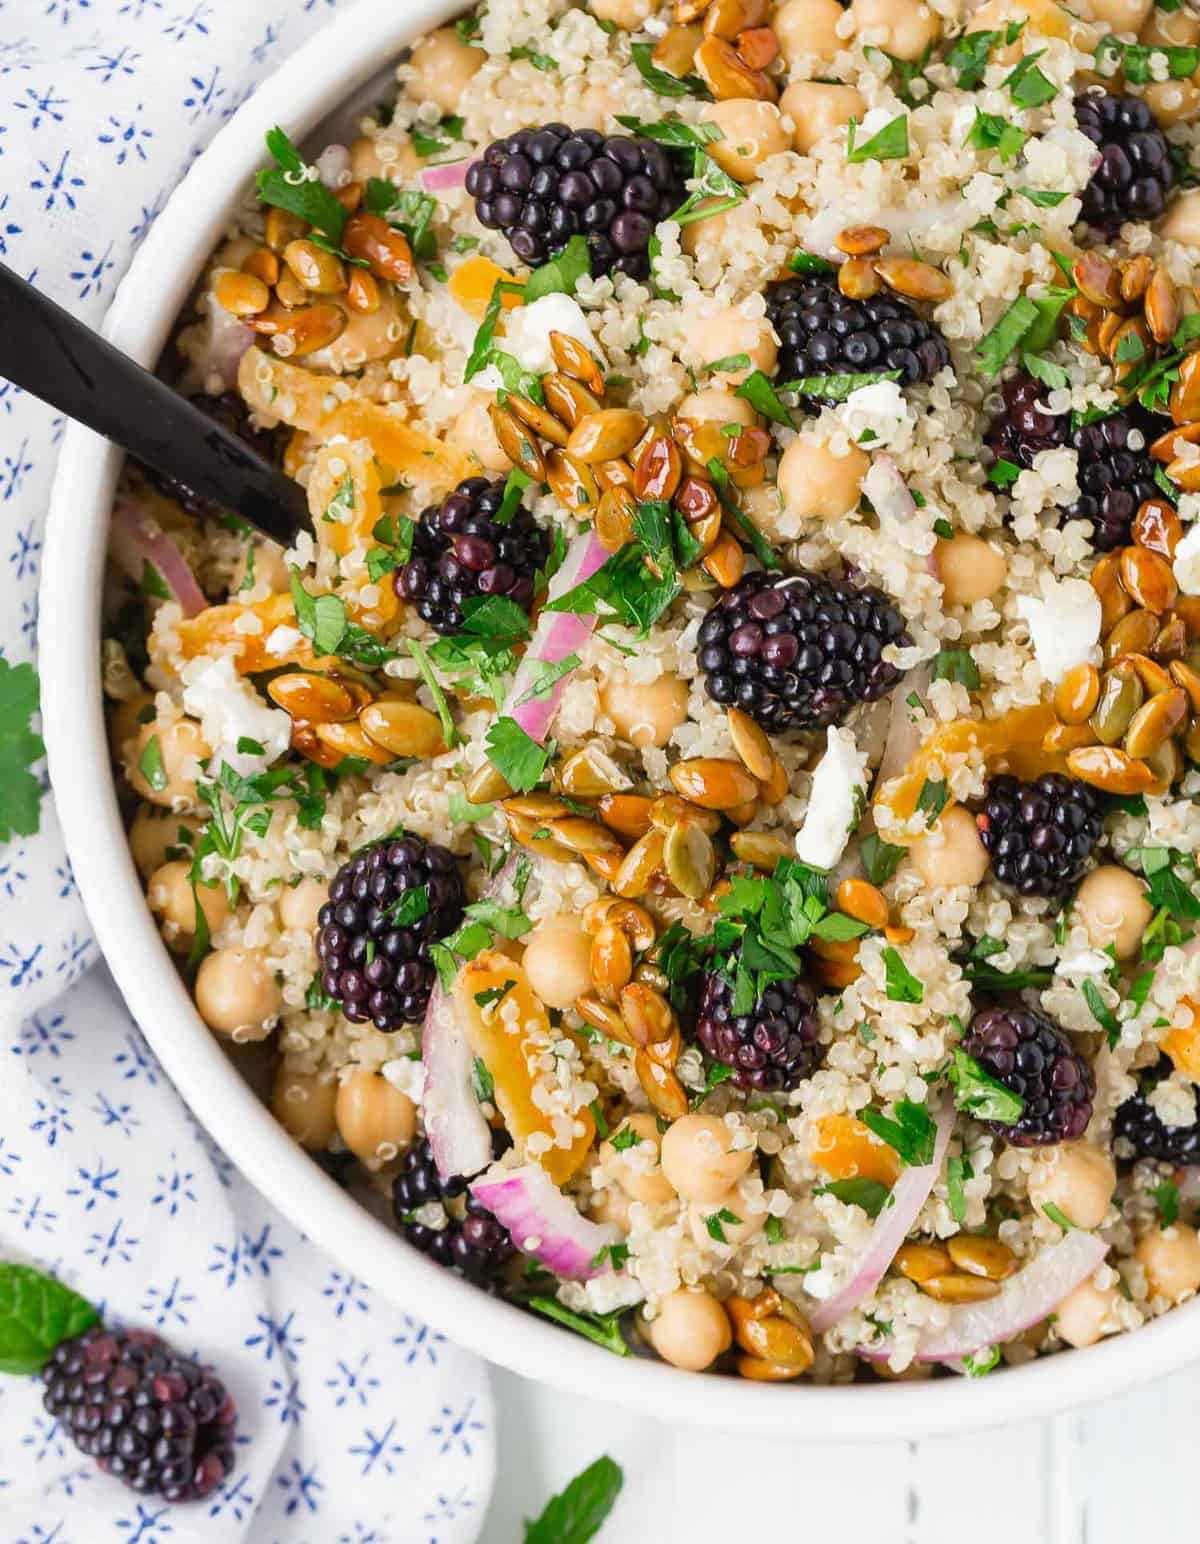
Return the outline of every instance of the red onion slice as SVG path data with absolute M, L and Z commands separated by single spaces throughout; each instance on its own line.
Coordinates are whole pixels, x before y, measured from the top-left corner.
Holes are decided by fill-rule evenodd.
M 819 1333 L 831 1328 L 874 1292 L 917 1219 L 939 1176 L 954 1124 L 954 1108 L 947 1102 L 933 1115 L 936 1131 L 933 1159 L 929 1164 L 905 1169 L 893 1189 L 890 1202 L 876 1218 L 870 1241 L 854 1274 L 846 1286 L 832 1298 L 821 1304 L 809 1315 L 812 1328 Z
M 122 569 L 138 582 L 142 580 L 147 562 L 156 571 L 182 609 L 185 617 L 193 617 L 208 607 L 208 601 L 175 543 L 150 515 L 132 500 L 127 498 L 119 501 L 113 511 L 110 550 Z
M 544 742 L 570 676 L 561 677 L 544 696 L 529 696 L 537 681 L 536 664 L 557 664 L 584 645 L 596 624 L 596 616 L 553 612 L 543 609 L 533 636 L 510 688 L 505 710 L 531 738 L 540 743 Z M 562 566 L 550 584 L 548 600 L 556 600 L 594 575 L 611 555 L 589 531 L 576 537 L 570 545 Z
M 460 187 L 464 184 L 469 170 L 477 158 L 466 158 L 459 161 L 431 166 L 422 169 L 420 175 L 422 184 L 427 191 L 433 192 Z
M 924 700 L 931 681 L 931 670 L 928 664 L 919 666 L 904 676 L 893 692 L 890 701 L 890 714 L 885 743 L 876 778 L 877 789 L 896 777 L 902 775 L 922 744 L 921 720 L 915 717 L 908 700 L 914 692 Z
M 607 1263 L 595 1264 L 600 1251 L 620 1238 L 619 1230 L 611 1224 L 599 1225 L 582 1216 L 571 1199 L 563 1193 L 537 1164 L 526 1164 L 516 1169 L 498 1168 L 471 1183 L 472 1195 L 507 1227 L 517 1248 L 539 1260 L 559 1278 L 583 1281 L 611 1268 Z
M 438 1172 L 443 1179 L 478 1174 L 492 1162 L 491 1132 L 473 1089 L 472 1076 L 474 1057 L 468 1036 L 455 1008 L 453 993 L 444 991 L 439 976 L 431 995 L 423 1027 L 422 1042 L 424 1081 L 422 1112 L 426 1132 Z M 517 863 L 515 856 L 508 861 L 484 891 L 483 898 L 509 904 L 516 898 L 511 886 Z
M 999 1295 L 984 1302 L 959 1305 L 948 1310 L 948 1324 L 927 1332 L 918 1345 L 914 1360 L 924 1363 L 945 1363 L 957 1361 L 994 1346 L 1002 1345 L 1048 1317 L 1073 1290 L 1089 1279 L 1103 1261 L 1109 1246 L 1096 1234 L 1075 1230 L 1043 1250 L 1005 1284 Z M 884 1340 L 860 1349 L 860 1354 L 870 1360 L 887 1360 L 894 1350 L 894 1342 Z

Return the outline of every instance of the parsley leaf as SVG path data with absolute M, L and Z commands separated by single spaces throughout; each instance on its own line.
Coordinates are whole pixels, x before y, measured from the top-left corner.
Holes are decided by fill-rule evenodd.
M 728 1242 L 724 1231 L 723 1224 L 729 1224 L 738 1225 L 743 1220 L 730 1210 L 724 1207 L 705 1218 L 706 1231 L 711 1238 L 723 1244 Z
M 974 1172 L 969 1160 L 960 1156 L 952 1156 L 947 1161 L 947 1194 L 950 1211 L 956 1222 L 962 1225 L 966 1217 L 966 1200 L 964 1186 L 966 1180 L 974 1177 Z
M 873 885 L 880 886 L 893 875 L 906 853 L 907 848 L 886 842 L 874 832 L 861 839 L 860 854 L 868 878 Z
M 908 114 L 900 114 L 867 140 L 856 144 L 857 120 L 851 116 L 848 127 L 846 155 L 847 162 L 853 164 L 871 160 L 903 159 L 909 155 Z
M 1010 1125 L 1019 1121 L 1024 1109 L 1024 1100 L 992 1075 L 975 1059 L 956 1046 L 952 1052 L 952 1060 L 945 1076 L 955 1089 L 955 1107 L 979 1119 Z
M 617 1355 L 626 1356 L 631 1354 L 620 1328 L 621 1312 L 603 1315 L 577 1313 L 568 1309 L 555 1299 L 538 1296 L 530 1299 L 529 1308 L 550 1318 Z M 560 1536 L 550 1532 L 539 1537 L 536 1544 L 561 1544 Z M 534 1544 L 527 1533 L 526 1544 Z
M 1165 1179 L 1149 1192 L 1154 1196 L 1163 1228 L 1169 1228 L 1178 1220 L 1180 1201 L 1178 1187 L 1172 1179 Z
M 873 1133 L 896 1151 L 905 1166 L 919 1167 L 932 1163 L 937 1128 L 924 1105 L 903 1098 L 894 1107 L 894 1119 L 870 1109 L 861 1112 L 861 1120 Z
M 1047 51 L 1043 49 L 1024 57 L 1003 83 L 1009 90 L 1015 104 L 1022 108 L 1034 108 L 1045 104 L 1057 95 L 1057 88 L 1038 67 L 1037 62 Z
M 917 1004 L 923 1001 L 924 990 L 922 981 L 909 971 L 896 948 L 889 946 L 883 952 L 886 977 L 886 995 L 889 1000 Z
M 259 170 L 256 180 L 260 201 L 284 210 L 304 220 L 335 246 L 339 243 L 348 217 L 347 212 L 335 195 L 318 180 L 314 169 L 309 167 L 282 128 L 276 126 L 266 133 L 266 146 L 276 163 L 275 168 Z
M 1094 1019 L 1107 1032 L 1109 1048 L 1115 1047 L 1120 1037 L 1120 1023 L 1105 1001 L 1097 983 L 1092 977 L 1085 977 L 1080 986 L 1080 991 Z
M 975 358 L 981 374 L 990 379 L 998 374 L 1012 353 L 1021 343 L 1038 319 L 1037 307 L 1029 297 L 1021 295 L 1012 303 L 975 348 Z
M 989 114 L 977 109 L 974 122 L 966 140 L 967 147 L 983 150 L 995 150 L 1004 161 L 1015 159 L 1020 153 L 1029 137 L 1028 132 L 999 115 Z
M 531 738 L 512 717 L 505 716 L 497 719 L 487 733 L 485 744 L 489 759 L 515 792 L 524 792 L 535 788 L 543 775 L 552 753 L 551 748 L 540 744 Z
M 551 293 L 574 294 L 578 281 L 592 272 L 587 238 L 579 234 L 571 236 L 563 250 L 549 261 L 534 269 L 525 283 L 524 296 L 527 305 Z
M 711 96 L 703 81 L 693 74 L 677 77 L 655 66 L 652 57 L 655 45 L 650 42 L 645 41 L 631 43 L 631 52 L 634 64 L 646 85 L 657 95 L 665 97 L 683 97 L 690 96 L 709 101 Z
M 14 665 L 0 656 L 0 845 L 17 835 L 30 836 L 38 832 L 43 788 L 30 769 L 46 753 L 43 741 L 29 726 L 39 706 L 39 682 L 34 666 L 29 663 Z
M 933 661 L 932 680 L 946 679 L 962 684 L 971 690 L 978 690 L 982 684 L 978 668 L 969 649 L 941 649 Z
M 992 51 L 1002 37 L 1007 45 L 1015 41 L 1014 26 L 1018 34 L 1023 24 L 1010 24 L 1007 29 L 974 31 L 958 37 L 945 62 L 955 71 L 959 86 L 966 90 L 973 90 L 981 83 Z
M 878 1216 L 890 1198 L 890 1189 L 879 1181 L 867 1178 L 852 1178 L 829 1182 L 812 1191 L 815 1196 L 830 1194 L 843 1203 L 861 1207 L 871 1219 Z

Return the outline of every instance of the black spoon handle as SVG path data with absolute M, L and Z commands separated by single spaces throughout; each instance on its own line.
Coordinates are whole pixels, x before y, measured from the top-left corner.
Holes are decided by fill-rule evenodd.
M 203 499 L 237 514 L 276 541 L 289 546 L 298 532 L 311 526 L 304 490 L 245 443 L 0 263 L 0 375 L 113 442 L 160 473 L 175 478 Z

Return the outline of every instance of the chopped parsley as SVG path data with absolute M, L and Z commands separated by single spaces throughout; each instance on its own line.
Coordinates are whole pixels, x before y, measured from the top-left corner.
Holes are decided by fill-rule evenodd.
M 900 371 L 857 373 L 806 377 L 779 384 L 775 390 L 795 392 L 822 402 L 838 403 L 846 401 L 853 392 L 881 382 L 900 380 Z
M 139 757 L 138 766 L 143 777 L 153 792 L 161 792 L 167 787 L 169 779 L 165 769 L 161 740 L 157 733 L 149 737 Z
M 1032 299 L 1022 294 L 1012 303 L 976 347 L 975 358 L 981 373 L 988 379 L 998 374 L 1012 353 L 1020 344 L 1038 320 L 1038 310 Z
M 989 469 L 986 480 L 994 486 L 1003 489 L 1012 485 L 1020 475 L 1021 469 L 1017 464 L 1000 456 Z
M 256 179 L 258 194 L 261 201 L 295 215 L 312 226 L 316 243 L 338 249 L 348 216 L 347 211 L 332 192 L 318 179 L 315 168 L 308 166 L 283 129 L 277 126 L 266 133 L 267 149 L 276 163 L 275 167 L 258 171 Z
M 932 680 L 946 679 L 963 685 L 972 690 L 978 690 L 982 684 L 978 668 L 969 649 L 941 649 L 933 661 Z
M 903 1098 L 894 1106 L 894 1118 L 890 1118 L 877 1111 L 868 1109 L 862 1112 L 860 1118 L 869 1129 L 896 1152 L 906 1167 L 919 1167 L 932 1163 L 937 1129 L 925 1106 Z
M 524 298 L 527 305 L 551 293 L 574 294 L 579 280 L 590 275 L 591 265 L 587 238 L 579 234 L 571 236 L 563 250 L 550 260 L 532 271 L 524 286 Z
M 1002 39 L 1006 47 L 1016 41 L 1024 24 L 1013 22 L 1003 29 L 973 31 L 958 38 L 947 57 L 946 64 L 955 71 L 959 86 L 966 90 L 973 90 L 982 82 L 992 51 Z
M 655 45 L 647 41 L 631 43 L 631 52 L 634 64 L 646 85 L 657 95 L 665 97 L 694 97 L 704 100 L 710 100 L 711 96 L 703 81 L 697 76 L 691 74 L 677 77 L 655 66 L 652 57 Z
M 395 656 L 395 652 L 386 643 L 364 628 L 349 621 L 345 603 L 332 592 L 313 597 L 304 587 L 297 567 L 290 569 L 291 591 L 299 632 L 311 642 L 317 655 L 334 655 L 368 669 L 376 669 Z
M 1056 96 L 1058 88 L 1051 82 L 1037 65 L 1037 61 L 1045 55 L 1046 50 L 1042 49 L 1024 57 L 1003 83 L 1010 93 L 1015 104 L 1021 108 L 1033 108 L 1044 105 Z
M 670 215 L 671 220 L 682 226 L 724 212 L 742 202 L 747 196 L 745 188 L 720 167 L 708 151 L 709 144 L 724 137 L 719 127 L 712 123 L 687 124 L 675 118 L 649 123 L 632 116 L 618 115 L 616 121 L 636 135 L 644 136 L 670 148 L 688 150 L 693 153 L 692 180 L 695 184 L 682 205 Z
M 553 1298 L 535 1296 L 529 1299 L 529 1308 L 561 1324 L 614 1354 L 627 1356 L 631 1354 L 620 1327 L 621 1311 L 605 1315 L 578 1313 L 570 1310 Z M 545 1537 L 556 1541 L 562 1536 L 550 1534 Z
M 423 681 L 433 698 L 435 709 L 439 719 L 445 744 L 448 748 L 456 745 L 459 739 L 445 695 L 423 646 L 415 639 L 408 639 L 407 643 L 410 654 L 416 663 Z
M 924 990 L 922 981 L 909 971 L 897 949 L 889 945 L 883 952 L 886 977 L 886 997 L 892 1001 L 920 1004 L 923 1000 Z
M 999 115 L 986 113 L 977 108 L 974 122 L 966 140 L 967 147 L 986 151 L 993 150 L 1005 161 L 1013 160 L 1020 154 L 1029 136 L 1028 132 Z
M 1180 1207 L 1180 1199 L 1177 1185 L 1172 1179 L 1165 1179 L 1150 1190 L 1155 1200 L 1163 1228 L 1169 1228 L 1177 1221 Z
M 603 623 L 618 623 L 634 629 L 643 637 L 682 591 L 681 573 L 698 559 L 703 549 L 678 510 L 663 501 L 642 501 L 633 516 L 634 539 L 608 558 L 595 574 L 545 606 L 546 610 L 598 616 Z
M 1041 1206 L 1042 1213 L 1050 1220 L 1065 1231 L 1071 1231 L 1076 1230 L 1077 1224 L 1070 1220 L 1062 1210 L 1055 1203 L 1049 1202 Z
M 512 717 L 504 716 L 497 719 L 487 733 L 485 744 L 489 760 L 515 793 L 530 791 L 539 783 L 553 753 L 553 742 L 543 746 L 530 737 Z
M 909 153 L 908 114 L 900 114 L 867 140 L 858 143 L 856 138 L 858 125 L 855 118 L 850 118 L 847 134 L 846 161 L 852 164 L 873 160 L 878 161 L 906 158 Z
M 860 855 L 868 878 L 873 885 L 880 886 L 893 875 L 906 853 L 905 847 L 887 842 L 874 832 L 862 839 L 860 846 Z
M 724 1224 L 738 1225 L 743 1220 L 727 1208 L 723 1208 L 705 1218 L 705 1224 L 706 1230 L 711 1238 L 723 1244 L 728 1242 L 724 1230 Z
M 876 1218 L 890 1199 L 890 1189 L 879 1181 L 867 1178 L 849 1178 L 828 1183 L 816 1188 L 812 1193 L 817 1196 L 828 1194 L 845 1204 L 859 1206 L 872 1218 Z
M 947 1161 L 947 1195 L 949 1208 L 954 1219 L 960 1226 L 966 1221 L 966 1200 L 964 1188 L 965 1181 L 974 1177 L 974 1170 L 968 1158 L 960 1156 L 952 1156 Z
M 635 1128 L 630 1125 L 626 1125 L 613 1136 L 611 1145 L 616 1152 L 625 1151 L 641 1143 L 642 1139 Z
M 1012 1126 L 1019 1121 L 1024 1111 L 1024 1100 L 992 1075 L 975 1059 L 956 1046 L 946 1076 L 953 1088 L 956 1108 L 978 1119 Z
M 364 201 L 368 211 L 382 218 L 405 235 L 409 242 L 413 255 L 424 262 L 436 257 L 437 245 L 431 226 L 437 208 L 436 200 L 429 194 L 415 189 L 401 189 L 387 179 L 369 178 Z
M 1080 986 L 1080 991 L 1094 1019 L 1107 1032 L 1109 1048 L 1115 1047 L 1120 1037 L 1120 1024 L 1112 1010 L 1105 1001 L 1098 984 L 1092 977 L 1085 977 Z
M 477 1056 L 473 1059 L 472 1070 L 472 1088 L 479 1103 L 494 1103 L 494 1080 L 483 1059 Z M 489 993 L 478 993 L 476 997 L 476 1003 L 482 997 L 487 997 Z M 503 995 L 500 989 L 491 989 L 499 995 Z
M 932 826 L 949 801 L 949 792 L 946 782 L 941 779 L 927 778 L 923 784 L 917 799 L 916 809 L 925 813 L 927 826 Z

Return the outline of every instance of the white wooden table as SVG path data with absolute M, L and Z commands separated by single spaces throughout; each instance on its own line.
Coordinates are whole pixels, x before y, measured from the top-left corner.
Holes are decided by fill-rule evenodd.
M 604 1451 L 623 1465 L 626 1486 L 597 1544 L 754 1544 L 755 1540 L 845 1544 L 1194 1544 L 1200 1534 L 1200 1366 L 1160 1384 L 1055 1420 L 959 1437 L 873 1445 L 773 1443 L 666 1425 L 598 1402 L 574 1399 L 494 1368 L 499 1444 L 498 1484 L 482 1539 L 485 1544 L 520 1544 L 522 1518 L 536 1515 L 547 1498 Z

